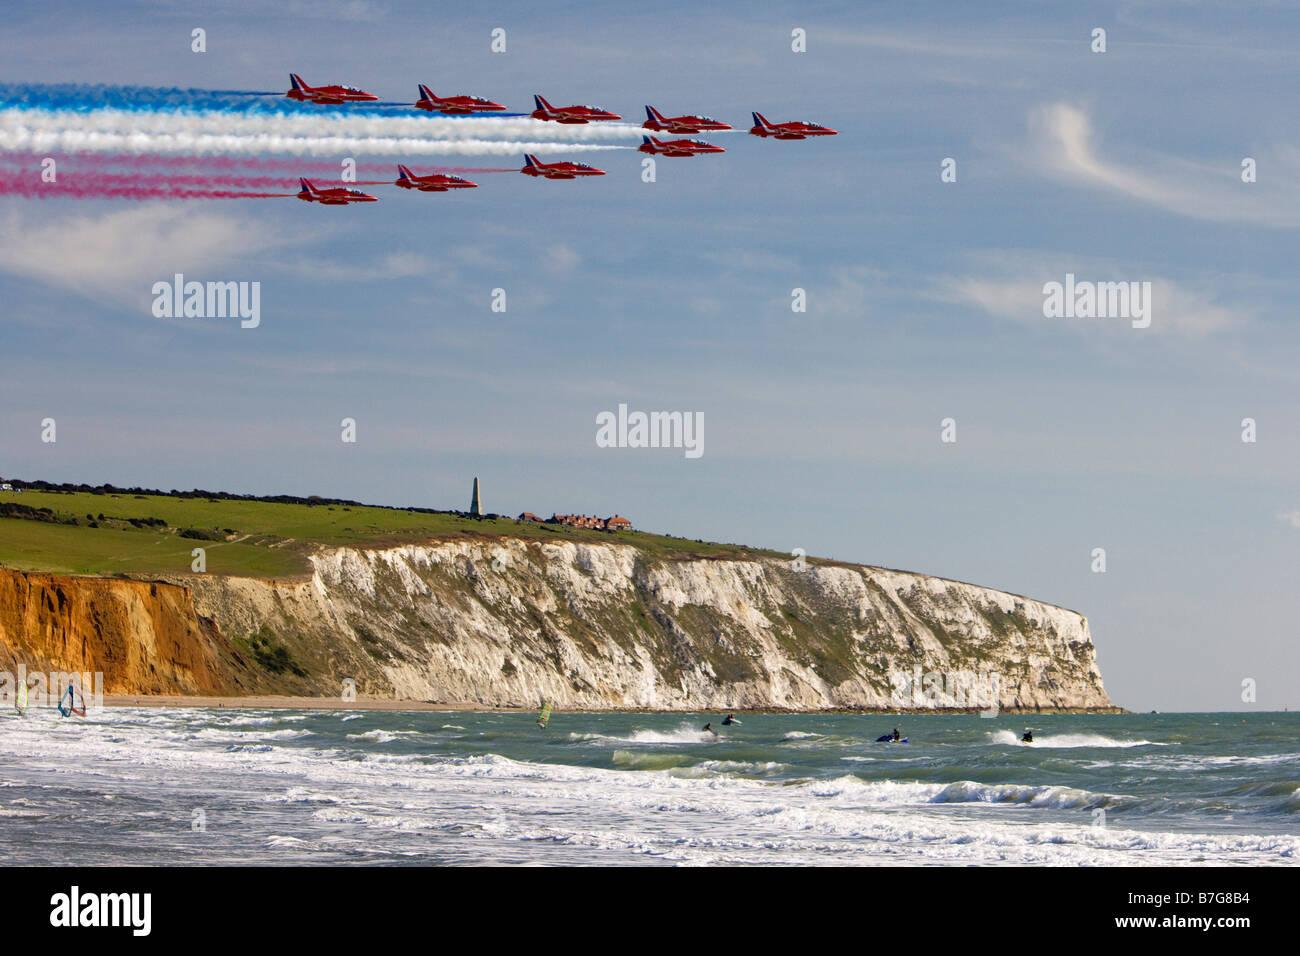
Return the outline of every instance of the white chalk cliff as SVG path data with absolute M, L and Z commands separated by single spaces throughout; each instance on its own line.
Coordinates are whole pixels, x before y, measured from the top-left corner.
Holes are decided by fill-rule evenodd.
M 306 675 L 300 683 L 309 692 L 337 694 L 342 679 L 352 677 L 361 695 L 477 704 L 530 706 L 549 696 L 559 708 L 757 709 L 889 708 L 899 702 L 891 673 L 993 674 L 1000 709 L 1109 709 L 1086 619 L 1078 613 L 1003 592 L 922 575 L 861 566 L 811 563 L 802 571 L 775 557 L 745 560 L 661 558 L 625 544 L 541 543 L 519 539 L 469 539 L 377 550 L 338 549 L 316 553 L 310 578 L 285 581 L 194 575 L 168 577 L 192 591 L 195 611 L 216 624 L 226 641 L 257 634 L 283 646 Z

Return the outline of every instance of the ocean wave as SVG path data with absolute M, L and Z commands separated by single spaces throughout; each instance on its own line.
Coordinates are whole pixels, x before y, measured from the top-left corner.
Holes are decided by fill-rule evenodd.
M 1098 734 L 1075 734 L 1035 735 L 1031 742 L 1022 742 L 1019 735 L 1011 731 L 1003 730 L 996 730 L 989 733 L 989 741 L 994 744 L 1042 748 L 1126 748 L 1148 746 L 1165 746 L 1145 739 L 1133 740 L 1122 740 Z
M 962 744 L 927 749 L 903 763 L 904 748 L 876 748 L 847 759 L 836 745 L 776 746 L 776 734 L 759 744 L 739 733 L 720 748 L 701 751 L 699 723 L 670 719 L 655 733 L 639 717 L 577 726 L 624 727 L 623 736 L 498 733 L 498 741 L 487 745 L 476 732 L 503 726 L 499 715 L 467 716 L 473 734 L 424 734 L 445 753 L 393 754 L 375 738 L 320 729 L 306 744 L 223 727 L 208 737 L 191 713 L 156 722 L 127 719 L 101 724 L 63 721 L 10 722 L 0 740 L 0 767 L 72 808 L 69 838 L 108 816 L 134 826 L 147 819 L 104 802 L 147 799 L 160 785 L 236 793 L 261 807 L 248 821 L 247 862 L 272 863 L 370 853 L 452 859 L 467 853 L 486 862 L 602 863 L 652 858 L 689 865 L 842 863 L 1088 865 L 1300 864 L 1300 778 L 1289 768 L 1226 766 L 1217 777 L 1219 792 L 1194 785 L 1212 778 L 1176 777 L 1167 788 L 1161 772 L 1083 770 L 1104 757 L 1131 768 L 1162 753 L 1155 749 L 1124 754 L 1058 751 L 1033 754 L 983 746 L 986 731 L 973 722 Z M 1144 742 L 1102 737 L 1076 746 L 1142 747 Z M 1107 809 L 1107 826 L 1092 826 L 1097 808 Z M 1178 748 L 1163 748 L 1163 757 L 1184 756 Z M 403 718 L 374 718 L 401 727 Z
M 633 743 L 660 744 L 689 743 L 710 743 L 722 739 L 721 735 L 705 731 L 692 725 L 685 724 L 672 731 L 664 732 L 653 730 L 634 731 L 626 741 Z
M 312 736 L 314 732 L 302 729 L 264 730 L 241 730 L 210 728 L 201 728 L 197 729 L 188 729 L 176 734 L 166 734 L 166 736 L 182 740 L 200 740 L 220 742 L 233 742 L 300 739 Z
M 1280 808 L 1283 812 L 1290 813 L 1300 813 L 1300 787 L 1293 791 L 1283 800 Z
M 396 730 L 392 731 L 378 729 L 356 734 L 347 735 L 348 740 L 363 740 L 373 742 L 387 743 L 411 736 L 419 736 L 419 732 L 410 730 Z
M 33 810 L 11 807 L 0 807 L 0 817 L 7 818 L 33 818 L 42 817 L 48 815 L 43 811 L 37 810 Z
M 673 771 L 674 776 L 689 778 L 694 777 L 740 776 L 747 777 L 770 775 L 784 771 L 787 765 L 778 762 L 764 761 L 706 760 L 696 764 L 681 767 Z
M 668 744 L 712 743 L 725 739 L 724 735 L 711 733 L 691 724 L 682 724 L 672 731 L 662 731 L 650 729 L 636 730 L 627 736 L 613 736 L 601 734 L 569 734 L 569 740 L 584 740 L 623 744 L 647 744 L 651 745 Z
M 614 751 L 612 757 L 614 763 L 618 766 L 641 770 L 667 770 L 681 765 L 690 761 L 690 757 L 686 755 L 660 752 L 642 752 L 620 749 Z
M 341 797 L 300 787 L 294 787 L 281 794 L 268 795 L 264 800 L 273 803 L 330 803 L 337 804 L 342 802 Z
M 1062 786 L 1004 785 L 989 785 L 968 781 L 961 781 L 946 785 L 929 799 L 933 803 L 987 803 L 1016 804 L 1063 809 L 1080 809 L 1109 808 L 1128 802 L 1125 798 Z

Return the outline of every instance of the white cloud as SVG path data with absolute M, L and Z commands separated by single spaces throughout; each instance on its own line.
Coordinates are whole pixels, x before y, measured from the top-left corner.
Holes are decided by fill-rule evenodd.
M 368 263 L 350 262 L 343 266 L 337 262 L 316 257 L 300 257 L 280 260 L 276 265 L 295 275 L 319 282 L 350 282 L 377 281 L 424 276 L 433 276 L 438 284 L 446 285 L 454 279 L 456 270 L 450 265 L 419 253 L 408 251 L 399 251 L 390 253 Z
M 1282 522 L 1288 524 L 1294 528 L 1300 529 L 1300 509 L 1293 509 L 1288 511 L 1282 512 L 1277 515 L 1277 519 Z
M 793 272 L 801 267 L 799 259 L 793 256 L 777 254 L 762 250 L 747 249 L 736 247 L 730 247 L 722 250 L 708 249 L 701 251 L 701 258 L 715 263 L 723 269 L 738 271 L 749 271 L 769 273 Z
M 1031 111 L 1028 163 L 1063 181 L 1093 187 L 1189 218 L 1221 222 L 1244 222 L 1268 227 L 1289 228 L 1300 226 L 1300 209 L 1296 185 L 1300 180 L 1300 150 L 1286 145 L 1250 152 L 1260 171 L 1258 182 L 1242 183 L 1240 163 L 1244 156 L 1225 155 L 1219 163 L 1207 164 L 1147 151 L 1127 164 L 1102 156 L 1090 116 L 1084 109 L 1065 103 L 1055 103 Z
M 372 23 L 378 20 L 387 19 L 389 11 L 387 4 L 368 2 L 364 0 L 291 0 L 288 6 L 288 12 L 294 17 L 308 17 L 333 21 Z
M 580 255 L 569 246 L 562 244 L 554 244 L 547 248 L 544 259 L 544 265 L 547 270 L 557 274 L 570 272 L 578 266 L 582 260 Z
M 197 211 L 193 207 L 159 203 L 116 210 L 97 216 L 72 216 L 51 221 L 39 216 L 25 217 L 14 211 L 0 221 L 0 272 L 31 279 L 82 295 L 100 304 L 106 300 L 131 307 L 150 302 L 153 282 L 170 280 L 177 271 L 200 279 L 254 279 L 258 276 L 233 274 L 232 267 L 258 254 L 287 243 L 262 223 L 226 213 Z
M 384 257 L 377 270 L 383 278 L 396 278 L 414 276 L 427 274 L 432 267 L 432 261 L 427 257 L 413 252 L 395 252 Z
M 934 294 L 939 300 L 977 308 L 991 316 L 1032 324 L 1054 323 L 1086 334 L 1110 328 L 1131 329 L 1128 321 L 1112 319 L 1051 319 L 1043 317 L 1044 284 L 1051 281 L 1064 282 L 1067 273 L 1074 273 L 1077 282 L 1151 282 L 1151 325 L 1141 333 L 1172 333 L 1195 339 L 1243 325 L 1253 317 L 1248 307 L 1223 305 L 1224 283 L 1218 279 L 1199 283 L 1187 283 L 1152 274 L 1143 265 L 1059 253 L 1053 254 L 1013 250 L 970 256 L 975 271 L 938 280 Z

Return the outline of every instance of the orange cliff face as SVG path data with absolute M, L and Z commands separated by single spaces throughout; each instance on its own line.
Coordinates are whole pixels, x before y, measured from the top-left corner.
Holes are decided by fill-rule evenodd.
M 104 691 L 111 694 L 226 694 L 247 692 L 236 673 L 243 663 L 214 625 L 196 614 L 189 589 L 172 584 L 13 571 L 0 568 L 0 668 L 14 673 L 21 662 L 30 671 L 102 672 Z

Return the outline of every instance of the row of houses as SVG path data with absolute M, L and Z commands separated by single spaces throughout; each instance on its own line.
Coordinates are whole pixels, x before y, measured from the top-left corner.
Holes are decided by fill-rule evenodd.
M 632 526 L 630 520 L 618 515 L 603 519 L 595 516 L 554 514 L 548 519 L 543 519 L 530 512 L 523 512 L 516 519 L 523 522 L 529 522 L 555 524 L 571 527 L 613 531 L 631 530 Z

